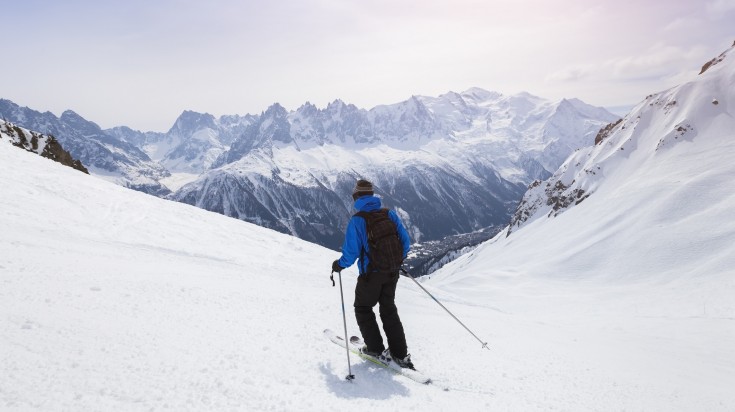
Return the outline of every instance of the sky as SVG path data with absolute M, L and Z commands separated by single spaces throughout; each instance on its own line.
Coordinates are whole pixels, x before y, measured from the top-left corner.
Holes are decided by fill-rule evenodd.
M 651 94 L 690 80 L 705 62 L 731 46 L 735 38 L 735 0 L 594 0 L 490 0 L 418 1 L 396 0 L 309 0 L 287 1 L 213 0 L 208 2 L 181 0 L 129 1 L 71 0 L 0 0 L 1 32 L 0 96 L 26 107 L 59 115 L 68 108 L 105 128 L 124 125 L 143 131 L 167 131 L 182 111 L 192 110 L 214 114 L 259 114 L 276 101 L 291 111 L 308 101 L 322 108 L 337 98 L 365 109 L 403 101 L 413 95 L 435 96 L 476 86 L 508 95 L 524 91 L 552 100 L 575 97 L 594 105 L 621 111 Z

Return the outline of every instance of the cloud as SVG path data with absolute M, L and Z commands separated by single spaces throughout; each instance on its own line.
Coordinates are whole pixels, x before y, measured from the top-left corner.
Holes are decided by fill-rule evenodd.
M 575 66 L 565 68 L 561 70 L 555 72 L 546 77 L 546 81 L 551 82 L 570 82 L 575 81 L 582 80 L 589 77 L 595 71 L 592 65 L 586 66 Z
M 724 15 L 735 10 L 735 0 L 716 0 L 707 2 L 706 7 L 707 12 L 710 17 L 714 19 L 718 19 L 724 17 Z
M 20 61 L 54 61 L 53 70 L 43 65 L 7 65 L 0 80 L 4 96 L 59 112 L 71 108 L 108 127 L 124 123 L 139 129 L 166 130 L 176 114 L 185 109 L 224 113 L 258 113 L 275 101 L 292 108 L 307 100 L 322 105 L 339 97 L 363 107 L 397 101 L 413 94 L 431 94 L 477 86 L 504 92 L 527 90 L 548 98 L 578 97 L 605 104 L 622 104 L 674 83 L 732 44 L 734 0 L 686 0 L 641 2 L 634 0 L 564 1 L 526 0 L 515 2 L 504 0 L 425 0 L 417 9 L 415 0 L 292 0 L 277 2 L 222 0 L 202 8 L 200 2 L 174 0 L 113 2 L 27 0 L 3 6 L 4 32 L 24 34 L 3 45 L 5 53 Z M 33 31 L 26 24 L 35 21 Z
M 612 73 L 619 78 L 624 78 L 632 76 L 638 77 L 661 71 L 667 66 L 675 62 L 680 58 L 681 52 L 678 48 L 669 46 L 659 49 L 649 50 L 643 54 L 634 56 L 628 56 L 608 61 L 609 66 L 612 68 Z
M 633 55 L 621 56 L 598 63 L 584 65 L 568 66 L 545 77 L 547 82 L 572 82 L 586 80 L 599 80 L 604 79 L 616 81 L 635 81 L 643 79 L 661 78 L 670 76 L 674 73 L 680 73 L 682 69 L 693 70 L 692 62 L 701 56 L 701 49 L 696 47 L 688 49 L 673 46 L 657 45 Z
M 666 25 L 662 30 L 664 32 L 678 32 L 694 30 L 699 29 L 704 22 L 702 19 L 694 17 L 680 17 L 675 19 Z

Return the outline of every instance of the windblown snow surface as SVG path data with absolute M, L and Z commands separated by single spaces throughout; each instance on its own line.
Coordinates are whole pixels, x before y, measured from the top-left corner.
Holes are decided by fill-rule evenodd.
M 507 237 L 502 234 L 437 272 L 423 284 L 491 348 L 487 350 L 407 278 L 398 283 L 397 302 L 416 366 L 452 391 L 421 385 L 352 357 L 353 383 L 343 380 L 348 372 L 346 352 L 321 336 L 324 328 L 343 331 L 339 288 L 329 282 L 329 268 L 337 253 L 298 239 L 200 209 L 135 192 L 83 174 L 4 143 L 0 149 L 0 410 L 164 410 L 389 411 L 588 410 L 735 411 L 735 176 L 734 65 L 726 62 L 692 83 L 668 92 L 675 96 L 678 110 L 636 108 L 642 122 L 632 135 L 622 129 L 604 142 L 621 142 L 626 150 L 593 148 L 582 154 L 605 174 L 589 182 L 590 197 L 553 218 L 536 218 Z M 356 274 L 352 267 L 343 272 L 349 334 L 358 332 L 351 310 Z M 683 122 L 699 132 L 664 139 Z

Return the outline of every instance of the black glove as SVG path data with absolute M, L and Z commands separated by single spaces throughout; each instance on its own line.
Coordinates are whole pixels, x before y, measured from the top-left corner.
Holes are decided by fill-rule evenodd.
M 340 273 L 344 268 L 339 265 L 339 260 L 335 260 L 332 265 L 332 272 L 335 272 Z

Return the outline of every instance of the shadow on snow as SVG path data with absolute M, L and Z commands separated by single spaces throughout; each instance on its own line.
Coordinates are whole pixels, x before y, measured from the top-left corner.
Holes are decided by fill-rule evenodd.
M 372 366 L 363 361 L 352 365 L 352 372 L 355 377 L 353 381 L 347 381 L 345 378 L 347 374 L 339 375 L 335 373 L 330 363 L 324 363 L 320 364 L 320 370 L 324 376 L 324 379 L 331 392 L 341 398 L 362 398 L 378 400 L 383 400 L 388 399 L 394 396 L 410 396 L 410 391 L 403 383 L 399 381 L 393 373 L 385 369 L 376 366 Z

